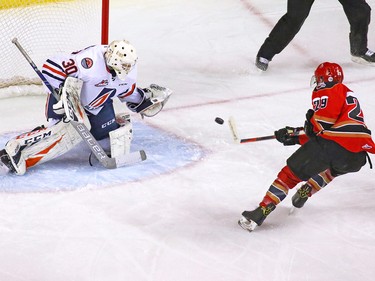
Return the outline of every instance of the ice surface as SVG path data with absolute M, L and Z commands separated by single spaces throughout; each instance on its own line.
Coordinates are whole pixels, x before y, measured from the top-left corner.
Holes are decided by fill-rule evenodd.
M 273 134 L 274 130 L 286 125 L 301 126 L 310 103 L 310 77 L 317 64 L 323 61 L 335 61 L 344 67 L 346 84 L 358 95 L 369 128 L 375 130 L 375 68 L 355 64 L 350 61 L 348 36 L 349 26 L 339 2 L 334 0 L 316 1 L 310 15 L 300 32 L 289 46 L 273 60 L 268 71 L 261 74 L 254 69 L 253 62 L 258 49 L 275 23 L 286 10 L 286 1 L 174 0 L 158 0 L 128 1 L 112 0 L 110 39 L 126 38 L 136 46 L 139 56 L 139 85 L 157 83 L 173 89 L 174 93 L 163 112 L 153 118 L 143 120 L 134 115 L 136 126 L 156 130 L 155 140 L 167 139 L 163 145 L 149 138 L 136 140 L 137 145 L 151 145 L 143 148 L 157 158 L 174 151 L 178 160 L 182 152 L 192 149 L 194 153 L 185 155 L 190 163 L 168 172 L 156 172 L 149 176 L 148 165 L 145 161 L 141 177 L 134 181 L 115 182 L 109 186 L 69 189 L 60 188 L 47 192 L 30 192 L 27 176 L 16 180 L 23 190 L 9 190 L 1 178 L 0 211 L 0 280 L 97 281 L 192 281 L 239 281 L 260 280 L 277 281 L 372 280 L 375 273 L 374 173 L 367 165 L 358 173 L 337 178 L 324 190 L 310 198 L 304 208 L 289 214 L 291 195 L 281 203 L 260 228 L 249 234 L 236 224 L 242 212 L 257 205 L 295 147 L 284 147 L 274 140 L 237 145 L 232 142 L 227 122 L 231 115 L 236 119 L 239 133 L 243 138 Z M 43 122 L 44 97 L 19 97 L 0 100 L 1 140 L 6 135 L 35 127 Z M 49 177 L 41 173 L 42 185 L 61 187 L 58 177 Z M 369 37 L 369 47 L 375 49 L 375 25 L 371 23 Z M 216 116 L 226 120 L 223 126 L 213 122 Z M 67 172 L 79 179 L 88 175 Z M 369 0 L 369 4 L 375 7 L 375 0 Z M 171 137 L 173 148 L 168 150 Z

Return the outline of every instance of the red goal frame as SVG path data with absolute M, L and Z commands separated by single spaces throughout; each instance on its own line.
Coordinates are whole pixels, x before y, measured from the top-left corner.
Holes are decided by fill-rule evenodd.
M 109 32 L 109 4 L 110 0 L 102 0 L 102 25 L 101 40 L 101 44 L 105 44 L 104 45 L 108 44 Z

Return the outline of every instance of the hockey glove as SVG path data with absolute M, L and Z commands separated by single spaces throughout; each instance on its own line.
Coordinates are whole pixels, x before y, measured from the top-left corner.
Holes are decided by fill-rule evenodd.
M 311 118 L 312 118 L 314 114 L 314 110 L 310 109 L 309 109 L 306 114 L 306 120 L 304 124 L 304 130 L 306 135 L 310 138 L 312 138 L 316 136 L 316 134 L 313 129 L 313 124 L 311 122 Z
M 276 138 L 279 142 L 283 143 L 284 146 L 288 146 L 292 145 L 299 144 L 299 138 L 298 133 L 300 129 L 301 128 L 297 128 L 286 126 L 287 127 L 278 130 L 274 132 Z
M 139 103 L 130 102 L 126 102 L 127 107 L 133 112 L 139 113 L 140 111 L 140 107 L 149 100 L 147 95 L 145 89 L 139 88 L 137 88 L 137 91 L 140 95 L 142 99 L 141 100 Z
M 61 84 L 60 87 L 55 89 L 55 92 L 59 98 L 59 99 L 52 107 L 55 114 L 63 116 L 65 113 L 65 111 L 63 103 L 61 99 L 62 92 L 63 88 L 63 84 Z M 51 94 L 51 99 L 52 97 L 56 100 L 54 96 L 52 95 Z
M 58 116 L 59 115 L 63 116 L 65 113 L 65 111 L 63 103 L 61 99 L 58 102 L 52 106 L 53 108 L 54 114 L 55 112 Z

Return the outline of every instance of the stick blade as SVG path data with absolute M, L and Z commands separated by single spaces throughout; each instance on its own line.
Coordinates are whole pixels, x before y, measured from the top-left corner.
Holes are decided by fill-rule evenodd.
M 240 143 L 240 138 L 239 138 L 236 124 L 235 120 L 233 116 L 230 116 L 228 120 L 228 123 L 232 136 L 235 143 Z
M 131 153 L 120 156 L 115 158 L 116 164 L 116 168 L 132 165 L 143 161 L 147 159 L 147 156 L 145 151 L 144 150 L 140 150 Z

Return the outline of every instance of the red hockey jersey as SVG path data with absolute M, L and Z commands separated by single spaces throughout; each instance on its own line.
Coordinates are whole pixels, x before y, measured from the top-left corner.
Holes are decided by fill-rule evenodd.
M 311 119 L 315 131 L 320 137 L 334 141 L 348 150 L 354 152 L 366 151 L 370 153 L 375 153 L 375 144 L 371 137 L 371 132 L 367 127 L 364 120 L 364 116 L 357 98 L 353 95 L 351 90 L 341 83 L 335 84 L 324 84 L 316 87 L 312 94 L 312 103 L 314 111 L 314 115 Z M 301 136 L 300 143 L 302 144 L 308 140 Z

